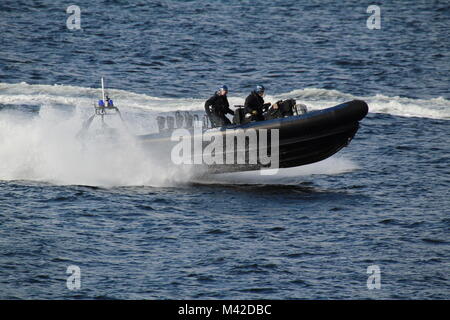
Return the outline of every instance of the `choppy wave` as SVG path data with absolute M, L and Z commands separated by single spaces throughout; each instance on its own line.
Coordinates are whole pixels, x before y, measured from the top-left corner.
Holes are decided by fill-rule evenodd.
M 305 102 L 314 109 L 319 109 L 331 106 L 334 104 L 354 99 L 360 99 L 366 101 L 369 106 L 369 111 L 373 113 L 382 113 L 407 117 L 417 117 L 437 119 L 450 119 L 450 101 L 440 97 L 429 99 L 416 99 L 401 97 L 391 97 L 380 94 L 373 96 L 356 96 L 340 92 L 336 90 L 331 90 L 311 88 L 296 90 L 281 95 L 275 98 L 285 98 L 292 97 Z
M 401 97 L 391 97 L 380 94 L 373 96 L 356 96 L 335 90 L 331 90 L 312 88 L 305 88 L 277 95 L 267 96 L 266 100 L 271 101 L 288 98 L 294 98 L 303 103 L 307 104 L 310 109 L 321 109 L 354 99 L 363 99 L 369 104 L 369 111 L 373 113 L 382 113 L 408 117 L 418 117 L 438 119 L 450 119 L 450 101 L 440 97 L 429 99 L 416 99 Z M 68 105 L 78 107 L 90 107 L 95 100 L 100 96 L 100 90 L 96 88 L 90 88 L 61 85 L 31 85 L 23 82 L 15 84 L 0 83 L 0 104 L 29 104 L 46 106 L 57 105 Z M 110 89 L 109 92 L 121 108 L 128 108 L 154 112 L 168 112 L 176 110 L 203 110 L 204 99 L 185 98 L 181 99 L 161 98 L 143 94 L 139 94 L 124 90 Z M 231 94 L 229 98 L 231 104 L 236 105 L 243 104 L 245 97 L 235 97 Z

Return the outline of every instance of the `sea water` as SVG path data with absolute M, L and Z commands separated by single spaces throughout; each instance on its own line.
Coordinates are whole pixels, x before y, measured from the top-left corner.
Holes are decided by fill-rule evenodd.
M 0 6 L 0 30 L 2 34 L 0 53 L 0 299 L 211 299 L 449 299 L 450 151 L 450 42 L 448 38 L 450 7 L 446 1 L 401 1 L 380 4 L 380 29 L 367 29 L 368 4 L 350 1 L 134 1 L 75 1 L 80 10 L 80 29 L 68 29 L 67 2 L 42 0 L 31 3 L 24 1 L 1 1 Z M 128 134 L 144 134 L 157 131 L 156 116 L 184 109 L 202 115 L 205 101 L 222 84 L 228 84 L 230 105 L 240 105 L 257 83 L 267 87 L 265 101 L 293 98 L 314 110 L 330 107 L 355 98 L 367 101 L 370 111 L 352 142 L 335 156 L 314 164 L 281 170 L 274 177 L 251 172 L 202 176 L 160 161 L 158 150 L 143 150 Z M 114 144 L 84 144 L 75 138 L 83 123 L 93 112 L 93 103 L 101 97 L 100 76 L 105 77 L 108 92 L 122 112 L 128 127 Z M 380 269 L 380 289 L 370 289 L 367 270 L 376 265 Z M 67 285 L 72 265 L 80 269 L 79 289 Z

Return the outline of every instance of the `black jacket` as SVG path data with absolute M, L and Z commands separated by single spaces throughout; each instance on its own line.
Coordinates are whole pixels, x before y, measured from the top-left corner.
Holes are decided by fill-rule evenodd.
M 244 109 L 245 113 L 252 113 L 252 111 L 256 111 L 258 115 L 262 115 L 263 111 L 264 101 L 264 99 L 254 91 L 246 98 L 244 106 L 246 108 Z
M 229 113 L 230 114 L 234 115 L 234 111 L 229 108 L 229 103 L 226 96 L 222 96 L 215 93 L 213 96 L 208 99 L 205 103 L 205 110 L 208 115 L 211 115 L 211 113 L 217 116 L 222 117 Z

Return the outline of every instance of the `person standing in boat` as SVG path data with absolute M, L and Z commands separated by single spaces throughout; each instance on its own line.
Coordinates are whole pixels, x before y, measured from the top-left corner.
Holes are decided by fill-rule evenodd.
M 205 102 L 205 110 L 210 120 L 213 127 L 225 126 L 231 124 L 230 120 L 226 116 L 226 114 L 234 115 L 234 111 L 229 108 L 229 103 L 227 98 L 228 88 L 225 84 L 219 88 L 217 92 Z
M 254 91 L 252 91 L 245 101 L 244 107 L 245 117 L 247 120 L 254 121 L 260 121 L 265 120 L 263 114 L 270 107 L 271 103 L 264 103 L 265 88 L 261 85 L 257 85 Z

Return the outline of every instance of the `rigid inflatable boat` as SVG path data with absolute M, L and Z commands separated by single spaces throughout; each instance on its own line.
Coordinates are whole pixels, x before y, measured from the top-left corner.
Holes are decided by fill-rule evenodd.
M 179 112 L 173 117 L 166 117 L 165 121 L 159 119 L 159 133 L 138 136 L 140 140 L 150 148 L 154 145 L 164 144 L 174 146 L 175 142 L 180 144 L 183 135 L 192 139 L 190 143 L 186 144 L 190 150 L 184 150 L 185 153 L 192 151 L 195 159 L 195 154 L 201 152 L 213 150 L 213 157 L 222 161 L 196 161 L 189 157 L 185 158 L 185 164 L 206 164 L 210 172 L 225 172 L 255 170 L 271 166 L 261 160 L 261 140 L 265 141 L 263 154 L 267 157 L 273 156 L 273 150 L 269 148 L 276 130 L 278 167 L 285 168 L 305 165 L 323 160 L 331 156 L 349 144 L 359 128 L 359 122 L 368 114 L 368 106 L 364 101 L 354 100 L 324 109 L 296 114 L 262 121 L 255 121 L 244 123 L 236 123 L 228 126 L 217 128 L 204 128 L 195 130 L 192 118 L 196 118 L 187 112 L 183 115 Z M 245 142 L 240 149 L 235 146 L 230 157 L 233 161 L 225 161 L 230 151 L 226 149 L 228 136 L 238 140 L 240 135 Z M 222 143 L 216 144 L 215 148 L 208 148 L 209 144 L 220 136 L 224 137 Z M 196 138 L 201 140 L 201 148 L 194 149 Z M 237 161 L 241 149 L 245 161 Z M 249 156 L 252 150 L 256 153 L 256 161 Z M 256 139 L 251 140 L 256 134 Z M 218 157 L 218 153 L 224 155 Z M 168 123 L 166 128 L 164 122 Z
M 136 140 L 151 154 L 160 160 L 178 165 L 194 165 L 213 173 L 255 170 L 269 168 L 286 168 L 309 164 L 326 159 L 348 145 L 358 131 L 359 123 L 368 113 L 368 105 L 362 100 L 353 100 L 325 109 L 308 112 L 305 105 L 297 105 L 294 98 L 276 102 L 264 115 L 264 121 L 253 121 L 245 115 L 243 106 L 237 106 L 232 125 L 212 128 L 205 114 L 201 122 L 198 114 L 176 111 L 174 116 L 160 116 L 156 118 L 159 132 L 135 136 Z M 119 110 L 105 93 L 102 77 L 102 99 L 94 105 L 95 113 L 84 124 L 78 135 L 82 138 L 89 134 L 89 129 L 94 118 L 100 116 L 102 127 L 94 136 L 107 136 L 116 139 L 119 131 L 106 125 L 105 116 L 115 113 L 124 122 Z

